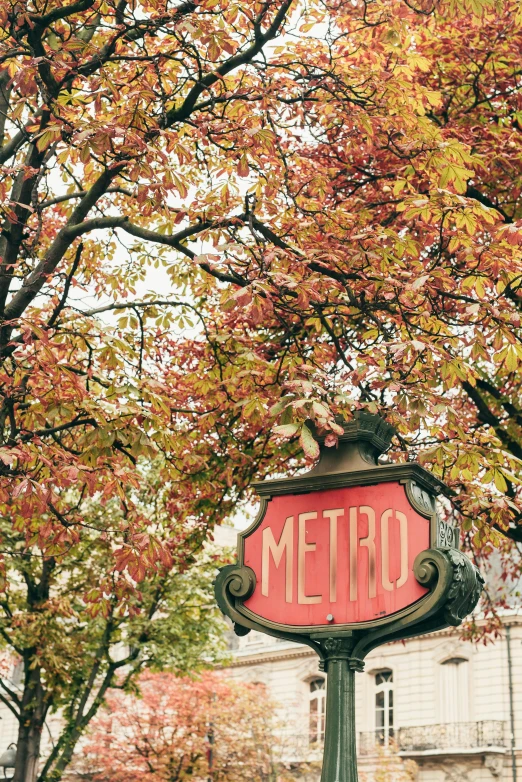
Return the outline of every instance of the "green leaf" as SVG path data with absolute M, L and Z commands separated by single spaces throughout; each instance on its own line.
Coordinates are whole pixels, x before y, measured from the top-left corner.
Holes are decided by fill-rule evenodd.
M 510 373 L 516 370 L 518 366 L 518 357 L 516 348 L 514 345 L 510 345 L 507 351 L 505 361 L 506 367 Z

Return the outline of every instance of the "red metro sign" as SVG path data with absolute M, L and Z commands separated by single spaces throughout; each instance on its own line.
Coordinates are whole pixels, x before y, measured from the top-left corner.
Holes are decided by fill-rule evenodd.
M 240 636 L 254 630 L 308 645 L 318 654 L 321 669 L 328 674 L 325 740 L 321 782 L 357 782 L 354 671 L 362 671 L 367 653 L 384 643 L 459 625 L 477 604 L 484 581 L 468 557 L 458 550 L 458 531 L 438 518 L 435 497 L 445 486 L 418 464 L 378 464 L 378 456 L 388 448 L 395 430 L 380 418 L 361 411 L 344 424 L 337 449 L 328 449 L 320 436 L 320 461 L 309 473 L 293 478 L 266 481 L 255 485 L 262 501 L 259 515 L 251 527 L 238 535 L 238 562 L 221 568 L 215 582 L 216 601 Z
M 302 476 L 264 481 L 254 485 L 261 498 L 260 512 L 251 527 L 238 535 L 238 563 L 223 568 L 216 581 L 216 597 L 221 608 L 232 620 L 239 635 L 252 629 L 320 647 L 320 638 L 352 636 L 360 658 L 384 638 L 404 637 L 460 623 L 480 594 L 480 579 L 468 558 L 458 551 L 458 531 L 437 517 L 436 495 L 446 487 L 417 463 L 379 464 L 378 457 L 389 446 L 394 430 L 377 416 L 361 413 L 345 425 L 337 449 L 326 448 L 319 437 L 322 452 L 317 466 Z
M 407 496 L 404 484 L 396 481 L 379 485 L 339 488 L 302 494 L 277 496 L 268 502 L 266 511 L 242 537 L 243 563 L 255 573 L 256 585 L 252 596 L 244 602 L 245 613 L 259 620 L 287 626 L 311 627 L 369 622 L 394 614 L 420 600 L 429 591 L 414 578 L 413 566 L 417 555 L 430 547 L 430 519 L 413 508 Z

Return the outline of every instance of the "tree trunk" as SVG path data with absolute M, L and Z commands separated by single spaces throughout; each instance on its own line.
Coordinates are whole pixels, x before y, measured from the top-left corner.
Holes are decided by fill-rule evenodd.
M 77 742 L 80 737 L 82 732 L 78 730 L 73 730 L 64 743 L 63 750 L 51 771 L 50 771 L 41 777 L 41 782 L 60 782 L 63 776 L 73 757 Z
M 41 739 L 45 718 L 44 690 L 41 681 L 41 672 L 39 667 L 29 670 L 29 660 L 25 659 L 26 669 L 25 685 L 21 705 L 15 768 L 13 782 L 36 782 L 41 744 Z

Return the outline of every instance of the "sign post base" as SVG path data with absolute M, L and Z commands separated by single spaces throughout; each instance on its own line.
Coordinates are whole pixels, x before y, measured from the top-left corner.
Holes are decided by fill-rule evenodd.
M 352 637 L 338 638 L 334 637 L 319 641 L 324 651 L 324 660 L 321 667 L 327 672 L 327 690 L 324 753 L 321 782 L 358 782 L 356 749 L 355 690 L 355 678 L 354 661 L 351 657 L 354 641 Z

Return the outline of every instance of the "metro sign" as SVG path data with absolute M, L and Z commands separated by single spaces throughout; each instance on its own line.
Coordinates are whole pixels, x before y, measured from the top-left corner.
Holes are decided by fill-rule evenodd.
M 245 614 L 257 619 L 291 627 L 317 627 L 323 625 L 361 624 L 394 614 L 420 600 L 429 591 L 414 577 L 413 566 L 417 555 L 430 546 L 430 519 L 416 511 L 409 502 L 404 485 L 396 481 L 375 486 L 349 487 L 303 494 L 278 496 L 269 501 L 263 517 L 243 537 L 243 563 L 256 573 L 256 587 L 251 597 L 244 602 Z
M 436 496 L 445 486 L 417 463 L 378 465 L 378 457 L 390 444 L 394 430 L 380 418 L 363 412 L 344 425 L 338 449 L 327 449 L 319 436 L 320 456 L 319 465 L 303 476 L 254 484 L 262 500 L 259 515 L 251 527 L 238 535 L 238 564 L 222 567 L 215 583 L 216 600 L 222 611 L 231 619 L 238 636 L 254 630 L 308 645 L 318 654 L 320 669 L 328 674 L 325 738 L 321 782 L 357 782 L 355 703 L 355 672 L 363 670 L 366 655 L 381 644 L 458 625 L 476 607 L 484 582 L 469 558 L 458 550 L 458 531 L 437 517 Z
M 362 413 L 344 427 L 337 450 L 321 446 L 320 462 L 310 473 L 293 478 L 263 481 L 254 485 L 261 498 L 261 508 L 253 526 L 238 535 L 238 562 L 222 571 L 216 582 L 216 593 L 221 609 L 231 617 L 239 634 L 255 629 L 317 646 L 313 639 L 350 631 L 360 642 L 360 655 L 374 645 L 373 633 L 380 627 L 390 638 L 414 625 L 420 634 L 461 622 L 470 604 L 478 598 L 478 576 L 467 558 L 458 551 L 458 531 L 438 518 L 435 495 L 445 490 L 444 484 L 416 463 L 378 465 L 378 455 L 388 447 L 394 430 L 378 417 Z M 459 582 L 450 590 L 452 580 Z

